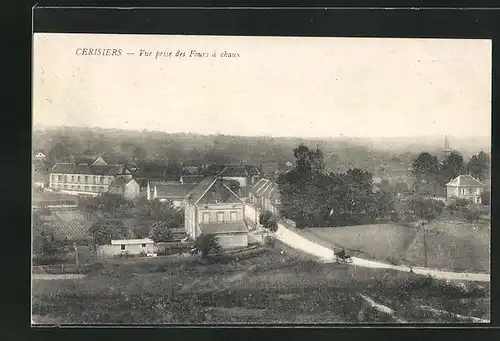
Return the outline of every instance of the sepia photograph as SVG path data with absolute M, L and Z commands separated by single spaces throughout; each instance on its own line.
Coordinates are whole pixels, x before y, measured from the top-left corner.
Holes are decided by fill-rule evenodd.
M 74 33 L 34 33 L 32 64 L 32 232 L 31 325 L 334 325 L 445 323 L 490 324 L 492 40 L 482 39 L 161 35 Z

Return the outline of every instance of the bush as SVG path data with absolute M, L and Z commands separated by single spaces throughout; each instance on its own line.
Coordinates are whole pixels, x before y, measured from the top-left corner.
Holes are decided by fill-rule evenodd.
M 207 235 L 201 234 L 195 241 L 195 247 L 199 250 L 200 250 L 202 260 L 203 259 L 207 259 L 209 253 L 216 253 L 216 254 L 220 252 L 220 245 L 218 239 L 219 238 L 214 235 Z
M 481 198 L 482 204 L 486 205 L 490 205 L 491 203 L 491 192 L 487 191 L 485 191 L 481 194 Z
M 276 219 L 273 214 L 269 211 L 265 211 L 265 212 L 260 214 L 259 218 L 259 222 L 264 228 L 269 230 L 272 232 L 276 232 L 278 228 L 277 224 Z

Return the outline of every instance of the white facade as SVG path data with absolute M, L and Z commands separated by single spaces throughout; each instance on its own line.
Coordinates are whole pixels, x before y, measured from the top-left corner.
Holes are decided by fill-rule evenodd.
M 157 249 L 155 244 L 153 240 L 147 238 L 145 239 L 114 240 L 111 241 L 111 245 L 103 245 L 98 247 L 98 255 L 102 258 L 111 257 L 128 254 L 131 255 L 138 255 L 142 253 L 147 254 L 155 254 Z

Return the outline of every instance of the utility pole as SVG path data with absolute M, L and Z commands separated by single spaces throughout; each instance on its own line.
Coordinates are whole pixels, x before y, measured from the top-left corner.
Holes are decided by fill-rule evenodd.
M 425 225 L 425 223 L 423 220 L 422 222 L 423 236 L 424 254 L 425 267 L 428 267 L 427 248 L 426 233 Z
M 74 244 L 75 254 L 76 265 L 78 266 L 79 265 L 78 254 L 78 250 L 75 242 L 72 244 Z

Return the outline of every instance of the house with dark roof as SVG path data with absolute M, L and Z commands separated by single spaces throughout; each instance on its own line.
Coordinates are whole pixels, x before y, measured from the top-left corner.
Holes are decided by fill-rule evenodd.
M 201 182 L 205 177 L 204 175 L 182 175 L 179 180 L 180 183 L 187 184 L 197 184 Z
M 279 216 L 280 203 L 281 204 L 279 191 L 278 184 L 270 180 L 266 179 L 260 179 L 252 188 L 249 195 L 250 202 L 259 208 L 262 212 L 269 211 L 275 215 Z
M 213 165 L 207 168 L 208 175 L 211 175 L 220 177 L 224 180 L 233 180 L 237 181 L 242 188 L 246 187 L 255 183 L 261 175 L 260 169 L 255 165 L 240 164 L 242 165 Z
M 184 204 L 187 199 L 190 192 L 197 185 L 189 183 L 185 184 L 177 182 L 157 182 L 153 181 L 148 183 L 147 188 L 147 196 L 148 200 L 171 201 L 175 207 L 184 207 Z
M 50 169 L 49 184 L 50 189 L 59 191 L 70 194 L 95 196 L 108 191 L 110 185 L 117 179 L 131 179 L 132 175 L 129 169 L 124 166 L 116 165 L 85 164 L 65 163 L 57 163 Z
M 229 248 L 244 247 L 248 245 L 248 229 L 244 221 L 244 204 L 241 198 L 228 187 L 220 177 L 207 177 L 193 188 L 190 192 L 186 201 L 185 208 L 185 228 L 188 236 L 194 240 L 202 234 L 207 235 L 216 235 L 220 244 L 221 248 Z
M 134 200 L 138 198 L 140 194 L 140 187 L 138 183 L 134 179 L 130 178 L 116 178 L 110 185 L 108 189 L 108 193 L 121 196 L 129 200 Z
M 461 198 L 469 200 L 474 203 L 481 203 L 482 201 L 481 196 L 485 189 L 485 185 L 478 180 L 473 177 L 469 175 L 459 175 L 446 184 L 447 194 L 447 199 L 456 198 Z

